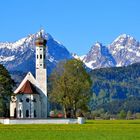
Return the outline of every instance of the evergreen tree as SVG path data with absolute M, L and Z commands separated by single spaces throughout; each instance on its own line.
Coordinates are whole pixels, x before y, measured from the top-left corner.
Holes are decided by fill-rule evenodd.
M 91 71 L 90 72 L 91 79 L 93 80 L 93 92 L 96 96 L 95 95 L 93 99 L 92 97 L 91 106 L 92 110 L 103 108 L 108 112 L 117 114 L 116 113 L 120 112 L 120 110 L 125 110 L 126 112 L 130 110 L 133 113 L 140 112 L 140 105 L 139 107 L 140 101 L 140 63 L 136 63 L 126 67 L 119 67 L 107 68 L 95 69 Z M 117 105 L 121 102 L 120 106 Z
M 126 112 L 123 110 L 122 109 L 118 115 L 119 119 L 126 119 Z
M 9 109 L 10 97 L 12 93 L 12 87 L 14 83 L 10 76 L 8 71 L 3 67 L 5 66 L 0 65 L 0 117 L 8 117 L 9 115 Z
M 129 119 L 133 116 L 132 115 L 131 111 L 128 111 L 127 114 L 127 119 Z
M 106 93 L 105 92 L 103 89 L 101 89 L 98 96 L 98 103 L 100 104 L 104 104 L 105 102 Z

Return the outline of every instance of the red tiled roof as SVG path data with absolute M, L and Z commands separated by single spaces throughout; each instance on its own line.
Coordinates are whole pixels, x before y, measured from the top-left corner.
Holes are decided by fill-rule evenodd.
M 21 93 L 26 94 L 36 94 L 36 90 L 32 83 L 28 80 L 27 80 L 23 86 L 21 88 L 17 94 Z

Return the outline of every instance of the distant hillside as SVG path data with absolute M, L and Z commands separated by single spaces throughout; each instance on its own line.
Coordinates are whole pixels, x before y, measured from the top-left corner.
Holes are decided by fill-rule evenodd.
M 129 104 L 129 100 L 127 99 L 131 99 L 131 104 L 134 104 L 133 101 L 136 102 L 136 99 L 140 101 L 140 63 L 136 63 L 126 67 L 121 67 L 105 68 L 93 70 L 90 73 L 91 77 L 93 81 L 93 95 L 91 104 L 91 108 L 94 110 L 95 108 L 102 107 L 106 108 L 107 104 L 109 106 L 113 105 L 110 103 L 115 103 L 113 104 L 118 105 L 120 102 L 123 109 L 123 105 L 127 100 L 127 104 Z M 140 111 L 140 106 L 139 109 Z

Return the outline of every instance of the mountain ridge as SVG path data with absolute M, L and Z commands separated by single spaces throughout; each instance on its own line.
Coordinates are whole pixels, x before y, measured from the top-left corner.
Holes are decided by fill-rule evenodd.
M 38 36 L 41 31 L 43 36 L 43 37 L 48 40 L 47 45 L 48 46 L 46 54 L 47 58 L 47 68 L 49 75 L 56 66 L 58 62 L 62 60 L 67 60 L 73 58 L 79 59 L 82 60 L 89 69 L 97 69 L 107 67 L 118 67 L 130 65 L 134 63 L 140 62 L 140 42 L 135 39 L 131 36 L 129 35 L 123 34 L 119 36 L 110 44 L 106 46 L 101 44 L 100 42 L 96 42 L 91 48 L 89 52 L 87 54 L 80 57 L 74 53 L 70 53 L 64 45 L 55 39 L 48 33 L 47 33 L 43 30 L 42 30 L 34 34 L 31 34 L 17 41 L 13 42 L 0 42 L 0 63 L 4 65 L 11 73 L 14 73 L 14 71 L 19 71 L 25 73 L 29 71 L 31 71 L 34 75 L 35 71 L 35 50 L 34 41 Z
M 119 36 L 112 42 L 112 43 L 106 46 L 102 45 L 100 42 L 96 42 L 91 48 L 89 52 L 81 59 L 85 64 L 85 65 L 91 69 L 101 68 L 108 67 L 118 67 L 130 65 L 134 63 L 140 62 L 140 42 L 135 39 L 131 36 L 129 35 L 123 34 Z
M 39 33 L 38 31 L 37 33 L 30 35 L 12 43 L 10 42 L 3 43 L 5 42 L 0 42 L 0 63 L 4 65 L 9 71 L 13 71 L 17 70 L 25 72 L 31 71 L 31 72 L 35 73 L 35 49 L 34 42 L 37 37 L 38 37 Z M 65 47 L 62 43 L 60 43 L 54 39 L 53 38 L 50 34 L 44 32 L 46 31 L 42 30 L 41 31 L 42 33 L 44 38 L 47 40 L 47 46 L 48 46 L 46 54 L 47 58 L 47 63 L 49 66 L 49 74 L 55 66 L 59 61 L 60 61 L 64 59 L 68 59 L 72 58 L 71 54 Z M 51 64 L 51 69 L 50 67 Z M 24 64 L 24 68 L 23 66 Z

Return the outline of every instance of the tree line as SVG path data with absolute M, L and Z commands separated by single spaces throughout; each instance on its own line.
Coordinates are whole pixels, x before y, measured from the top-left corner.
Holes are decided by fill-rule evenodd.
M 126 67 L 114 68 L 103 68 L 90 71 L 90 72 L 86 70 L 85 65 L 79 60 L 74 59 L 66 61 L 60 62 L 49 77 L 48 86 L 48 91 L 50 106 L 51 110 L 58 110 L 64 113 L 64 118 L 70 117 L 74 117 L 74 118 L 78 115 L 83 115 L 93 118 L 92 115 L 97 117 L 102 116 L 113 116 L 117 117 L 121 114 L 125 114 L 124 116 L 128 114 L 136 114 L 140 112 L 140 65 L 139 63 L 131 65 Z M 9 72 L 0 64 L 0 116 L 9 116 L 9 107 L 10 97 L 12 93 L 12 90 L 14 83 L 10 76 Z
M 93 82 L 92 88 L 93 90 L 93 95 L 90 103 L 91 111 L 97 110 L 96 111 L 101 109 L 110 114 L 114 114 L 115 115 L 119 113 L 122 109 L 126 114 L 129 110 L 132 114 L 139 113 L 140 111 L 140 63 L 136 63 L 129 66 L 121 67 L 107 68 L 97 69 L 90 72 L 90 75 Z

